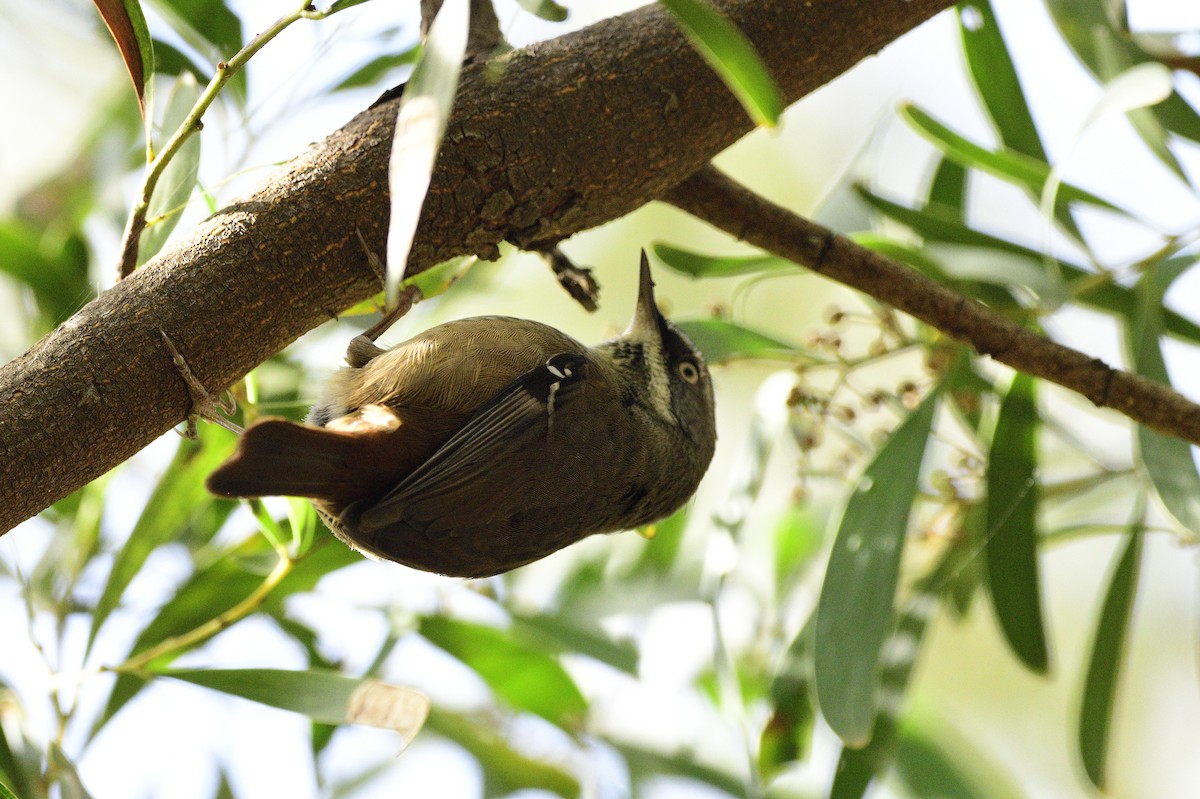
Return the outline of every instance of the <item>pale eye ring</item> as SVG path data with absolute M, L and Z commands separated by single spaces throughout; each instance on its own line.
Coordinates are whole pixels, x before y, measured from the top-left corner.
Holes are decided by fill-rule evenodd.
M 700 375 L 698 367 L 693 363 L 689 361 L 684 361 L 678 364 L 677 369 L 679 376 L 686 382 L 690 384 L 695 384 L 698 382 Z

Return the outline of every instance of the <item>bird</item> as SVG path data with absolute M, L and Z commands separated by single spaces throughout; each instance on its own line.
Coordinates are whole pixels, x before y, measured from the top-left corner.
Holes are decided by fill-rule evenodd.
M 303 424 L 276 418 L 261 419 L 246 430 L 235 453 L 207 478 L 207 489 L 221 497 L 306 496 L 335 535 L 366 556 L 448 576 L 485 578 L 533 562 L 590 535 L 633 529 L 669 516 L 690 499 L 711 462 L 717 440 L 712 379 L 701 352 L 656 306 L 649 262 L 642 251 L 638 300 L 632 321 L 621 335 L 590 348 L 548 324 L 504 316 L 480 316 L 440 324 L 386 350 L 367 336 L 357 336 L 347 349 L 347 366 L 334 374 Z

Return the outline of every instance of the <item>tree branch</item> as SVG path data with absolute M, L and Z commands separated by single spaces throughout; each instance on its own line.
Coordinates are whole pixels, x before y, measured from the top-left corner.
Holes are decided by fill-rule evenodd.
M 1163 433 L 1200 444 L 1200 407 L 1167 387 L 1138 375 L 1112 368 L 1100 360 L 1050 340 L 999 315 L 982 304 L 957 293 L 904 266 L 766 200 L 709 165 L 664 194 L 663 200 L 753 245 L 803 265 L 824 276 L 868 294 L 928 324 L 1011 367 L 1075 391 L 1099 406 L 1117 410 L 1132 420 Z
M 120 463 L 184 418 L 192 401 L 160 337 L 166 331 L 209 391 L 220 391 L 305 332 L 380 289 L 354 232 L 360 230 L 372 250 L 382 252 L 387 222 L 387 167 L 395 109 L 385 104 L 365 112 L 274 174 L 261 188 L 227 206 L 0 371 L 0 529 L 4 531 Z M 495 257 L 502 240 L 535 250 L 621 216 L 666 192 L 752 128 L 747 116 L 662 10 L 652 5 L 504 56 L 502 74 L 475 64 L 466 67 L 409 259 L 412 273 L 461 254 Z M 718 4 L 755 45 L 790 104 L 951 4 L 950 0 L 888 0 L 849 4 L 835 0 L 722 0 Z

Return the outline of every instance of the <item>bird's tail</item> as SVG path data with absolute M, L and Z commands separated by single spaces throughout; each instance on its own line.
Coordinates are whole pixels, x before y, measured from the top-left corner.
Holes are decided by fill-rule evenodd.
M 354 493 L 352 466 L 356 460 L 363 442 L 356 436 L 298 424 L 283 419 L 267 419 L 250 426 L 241 438 L 237 452 L 208 477 L 206 484 L 211 493 L 226 497 L 297 496 L 321 499 L 341 499 L 349 492 Z

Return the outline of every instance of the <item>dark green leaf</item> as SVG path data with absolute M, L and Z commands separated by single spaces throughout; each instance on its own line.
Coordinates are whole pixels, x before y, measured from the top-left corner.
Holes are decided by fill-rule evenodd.
M 1043 163 L 1049 161 L 1028 105 L 1016 70 L 989 0 L 972 0 L 958 8 L 965 55 L 972 80 L 980 94 L 984 105 L 1005 147 Z M 1055 212 L 1056 218 L 1077 240 L 1082 235 L 1068 209 L 1059 207 Z
M 783 103 L 773 79 L 754 47 L 741 31 L 722 14 L 705 0 L 660 0 L 661 4 L 668 9 L 696 49 L 735 95 L 755 124 L 774 127 L 783 108 Z
M 1007 148 L 990 151 L 966 139 L 915 106 L 908 104 L 901 107 L 901 115 L 917 130 L 951 158 L 964 166 L 978 169 L 1022 186 L 1040 197 L 1051 175 L 1051 167 L 1045 162 Z M 1124 210 L 1092 193 L 1063 181 L 1057 186 L 1056 203 L 1084 203 L 1129 216 Z
M 1042 162 L 1048 161 L 1041 139 L 1028 106 L 1019 78 L 993 10 L 990 0 L 969 0 L 958 7 L 960 27 L 967 62 L 973 82 L 978 89 L 988 113 L 1000 134 L 1001 140 L 1008 148 Z
M 177 76 L 186 72 L 192 74 L 199 83 L 208 83 L 209 77 L 190 57 L 174 46 L 158 39 L 154 39 L 153 43 L 155 59 L 155 72 L 159 75 Z
M 138 573 L 150 554 L 161 545 L 184 537 L 184 528 L 199 524 L 207 528 L 201 538 L 211 538 L 225 518 L 233 503 L 217 500 L 204 489 L 203 479 L 231 453 L 234 443 L 233 434 L 215 425 L 204 425 L 197 440 L 181 439 L 175 456 L 152 493 L 128 539 L 116 555 L 107 582 L 94 610 L 87 646 L 88 652 L 101 627 L 119 603 L 128 585 Z M 208 512 L 215 504 L 224 510 L 215 515 Z
M 483 772 L 485 784 L 484 797 L 505 796 L 513 792 L 541 789 L 569 799 L 574 799 L 581 795 L 581 787 L 577 778 L 561 767 L 532 758 L 515 750 L 508 738 L 497 731 L 493 718 L 476 719 L 434 707 L 425 726 L 430 730 L 458 744 L 474 757 Z
M 207 43 L 211 45 L 218 60 L 228 59 L 242 47 L 241 21 L 223 0 L 154 0 L 154 4 L 171 23 L 176 30 L 193 44 Z
M 959 220 L 964 221 L 967 198 L 968 171 L 963 166 L 943 156 L 940 158 L 929 188 L 927 203 L 945 209 L 956 209 L 959 213 Z
M 896 772 L 914 797 L 936 797 L 940 799 L 980 799 L 990 794 L 981 791 L 967 775 L 971 773 L 959 767 L 947 753 L 933 741 L 910 730 L 903 730 L 898 738 L 895 755 Z
M 764 728 L 760 738 L 759 767 L 765 778 L 769 779 L 788 764 L 804 759 L 809 746 L 816 715 L 812 702 L 813 657 L 811 648 L 813 631 L 812 616 L 789 646 L 771 682 L 769 693 L 772 714 Z
M 91 298 L 92 292 L 86 283 L 88 254 L 85 242 L 77 236 L 71 236 L 58 243 L 50 242 L 44 232 L 17 219 L 0 219 L 0 273 L 8 274 L 29 288 L 32 292 L 42 316 L 39 333 L 50 330 L 70 317 Z
M 934 390 L 880 448 L 851 493 L 841 517 L 816 612 L 815 648 L 815 682 L 819 708 L 830 726 L 848 745 L 861 747 L 868 742 L 875 715 L 875 697 L 881 648 L 893 625 L 893 601 L 909 516 L 915 503 L 919 472 L 939 398 Z
M 159 674 L 278 708 L 298 713 L 327 724 L 353 723 L 393 730 L 401 734 L 407 744 L 423 726 L 429 711 L 429 700 L 416 691 L 370 679 L 353 678 L 326 671 L 294 671 L 271 669 L 232 669 L 184 670 L 168 669 Z
M 1042 615 L 1037 553 L 1037 519 L 1039 488 L 1036 475 L 1038 430 L 1040 422 L 1036 405 L 1036 382 L 1026 374 L 1017 373 L 1002 401 L 988 456 L 986 510 L 988 536 L 985 551 L 991 597 L 1002 630 L 1009 645 L 1026 666 L 1037 673 L 1045 673 L 1048 667 L 1048 653 Z
M 423 636 L 476 671 L 498 696 L 514 708 L 538 715 L 565 729 L 577 729 L 587 712 L 587 703 L 572 679 L 557 661 L 544 653 L 520 644 L 504 631 L 494 627 L 443 617 L 426 617 L 421 622 L 419 630 Z
M 562 22 L 568 18 L 568 10 L 552 0 L 518 0 L 519 5 L 525 10 L 543 19 L 554 22 Z
M 712 318 L 676 322 L 677 327 L 688 336 L 699 349 L 708 363 L 713 364 L 745 359 L 771 359 L 794 360 L 805 357 L 807 353 L 801 349 L 737 324 L 716 317 Z
M 681 249 L 661 243 L 654 243 L 651 248 L 656 258 L 672 269 L 695 278 L 712 278 L 729 277 L 765 273 L 800 273 L 800 267 L 791 261 L 772 255 L 730 256 L 710 256 Z
M 512 635 L 514 640 L 532 649 L 556 653 L 565 652 L 587 656 L 632 675 L 637 675 L 639 652 L 633 641 L 615 640 L 595 624 L 585 624 L 558 615 L 546 613 L 521 615 L 514 612 L 512 619 Z
M 1096 625 L 1083 693 L 1078 729 L 1080 754 L 1089 779 L 1100 791 L 1105 791 L 1105 773 L 1117 685 L 1125 652 L 1131 612 L 1137 589 L 1141 558 L 1145 504 L 1140 498 L 1122 553 L 1110 578 L 1103 606 Z
M 344 79 L 332 87 L 331 91 L 339 91 L 363 87 L 379 85 L 388 74 L 402 67 L 414 64 L 420 51 L 419 44 L 399 53 L 379 56 L 364 64 Z
M 1136 430 L 1141 460 L 1165 508 L 1180 524 L 1194 534 L 1200 534 L 1200 477 L 1193 459 L 1191 445 L 1180 439 L 1159 433 L 1140 425 Z M 1127 330 L 1128 347 L 1133 368 L 1137 373 L 1163 384 L 1171 385 L 1159 343 L 1163 328 L 1162 299 L 1168 287 L 1182 273 L 1196 264 L 1192 259 L 1178 258 L 1157 264 L 1140 279 L 1136 288 L 1138 304 Z

